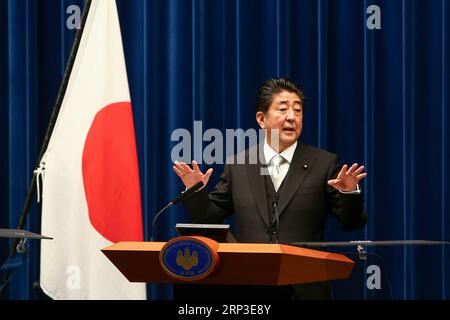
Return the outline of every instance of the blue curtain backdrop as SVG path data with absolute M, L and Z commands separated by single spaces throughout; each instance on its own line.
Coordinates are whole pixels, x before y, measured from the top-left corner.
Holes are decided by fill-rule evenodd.
M 308 99 L 302 136 L 303 141 L 338 153 L 343 161 L 366 164 L 368 176 L 363 185 L 369 221 L 365 230 L 343 233 L 336 222 L 330 219 L 327 236 L 329 241 L 364 239 L 378 240 L 397 239 L 450 240 L 450 220 L 448 191 L 450 150 L 448 121 L 450 2 L 445 0 L 278 0 L 117 0 L 119 10 L 135 121 L 140 167 L 143 208 L 146 240 L 150 239 L 150 225 L 154 213 L 184 188 L 172 171 L 170 155 L 175 142 L 170 141 L 171 132 L 177 128 L 193 129 L 193 120 L 203 120 L 203 129 L 256 128 L 254 105 L 257 88 L 266 78 L 287 76 L 299 83 Z M 0 0 L 0 141 L 2 152 L 0 164 L 4 174 L 0 180 L 0 229 L 16 226 L 76 31 L 66 28 L 67 8 L 71 5 L 85 6 L 82 0 Z M 441 247 L 417 250 L 402 247 L 381 250 L 393 295 L 396 299 L 449 299 L 450 271 L 449 250 Z M 13 299 L 37 299 L 43 296 L 31 287 L 39 278 L 39 242 L 32 242 L 25 262 L 14 276 L 6 297 Z M 176 235 L 174 223 L 190 221 L 183 207 L 174 208 L 159 220 L 156 238 L 166 240 Z M 374 3 L 381 8 L 381 30 L 368 30 L 366 8 Z M 40 209 L 36 204 L 27 219 L 26 230 L 40 232 Z M 151 299 L 171 298 L 170 286 L 151 285 L 148 292 Z M 0 262 L 7 257 L 8 240 L 0 241 Z M 335 297 L 345 297 L 342 280 L 335 287 Z M 211 186 L 217 181 L 222 167 L 214 165 L 215 172 Z M 353 284 L 363 293 L 364 282 Z

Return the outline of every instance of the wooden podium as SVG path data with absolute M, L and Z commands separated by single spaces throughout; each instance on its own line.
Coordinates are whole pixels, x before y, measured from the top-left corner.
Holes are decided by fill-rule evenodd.
M 130 282 L 167 283 L 218 284 L 241 285 L 289 285 L 348 278 L 354 266 L 354 262 L 343 255 L 280 244 L 221 243 L 208 238 L 196 236 L 177 237 L 167 242 L 120 242 L 103 249 L 102 251 L 106 256 Z M 190 241 L 199 241 L 210 248 L 217 260 L 213 270 L 201 279 L 186 279 L 171 275 L 163 265 L 161 254 L 170 244 L 183 240 Z

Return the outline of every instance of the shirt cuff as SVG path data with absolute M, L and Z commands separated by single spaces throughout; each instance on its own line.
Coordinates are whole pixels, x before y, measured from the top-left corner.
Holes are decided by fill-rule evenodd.
M 339 191 L 343 194 L 360 194 L 361 192 L 360 187 L 359 189 L 359 184 L 356 185 L 356 190 L 347 192 L 343 191 L 339 189 Z

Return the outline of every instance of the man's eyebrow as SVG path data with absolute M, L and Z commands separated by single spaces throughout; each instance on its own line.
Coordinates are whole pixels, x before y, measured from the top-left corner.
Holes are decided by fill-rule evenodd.
M 282 99 L 284 100 L 280 100 L 276 103 L 278 104 L 282 104 L 286 103 L 290 101 L 289 99 Z M 300 105 L 302 104 L 300 99 L 296 99 L 295 101 L 294 99 L 294 102 L 300 104 Z

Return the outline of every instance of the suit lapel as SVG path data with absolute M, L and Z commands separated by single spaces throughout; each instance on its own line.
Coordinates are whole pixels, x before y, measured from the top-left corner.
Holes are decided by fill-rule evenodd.
M 304 180 L 311 170 L 313 166 L 316 159 L 308 151 L 307 146 L 299 142 L 298 142 L 289 170 L 285 178 L 283 189 L 280 195 L 278 207 L 278 215 L 280 216 L 284 211 L 290 201 L 294 195 L 301 186 L 303 184 Z

